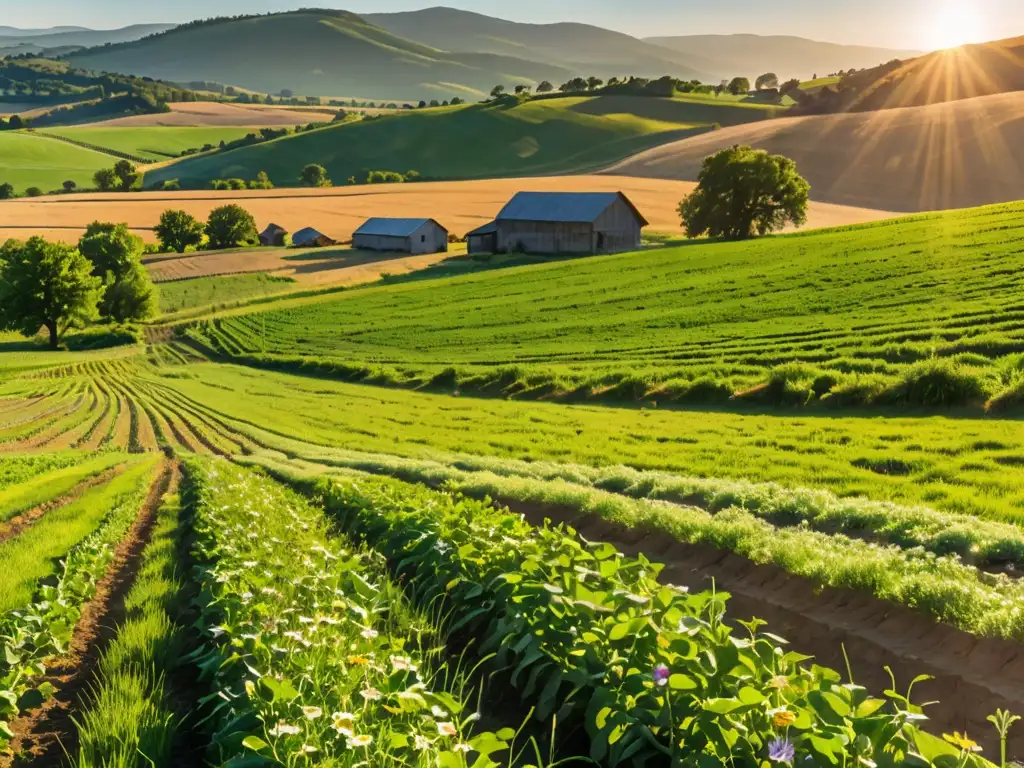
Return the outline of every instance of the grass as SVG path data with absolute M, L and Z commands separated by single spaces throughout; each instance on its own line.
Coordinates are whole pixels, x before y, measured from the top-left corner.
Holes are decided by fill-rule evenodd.
M 96 681 L 77 721 L 79 738 L 79 753 L 74 763 L 75 767 L 134 768 L 141 757 L 155 765 L 163 765 L 169 760 L 179 717 L 170 698 L 171 676 L 177 669 L 184 647 L 184 630 L 173 622 L 185 585 L 178 573 L 179 502 L 177 496 L 168 496 L 159 510 L 151 541 L 146 547 L 136 580 L 125 600 L 126 616 L 99 663 Z
M 27 604 L 31 599 L 40 580 L 56 572 L 60 558 L 99 527 L 107 513 L 117 505 L 121 498 L 138 492 L 139 488 L 152 477 L 157 457 L 152 455 L 139 461 L 109 483 L 90 490 L 72 503 L 49 512 L 34 525 L 14 538 L 0 544 L 0 570 L 12 576 L 0 582 L 0 614 Z
M 162 314 L 175 313 L 209 306 L 226 304 L 271 296 L 276 294 L 293 290 L 296 284 L 292 278 L 275 276 L 263 273 L 251 273 L 238 275 L 206 277 L 160 283 L 158 287 L 159 295 L 159 307 Z
M 51 470 L 19 484 L 0 490 L 0 522 L 4 522 L 19 514 L 70 492 L 78 485 L 110 469 L 120 463 L 126 461 L 127 456 L 114 453 L 106 453 L 70 466 Z M 82 454 L 82 459 L 87 459 L 87 455 Z
M 841 77 L 837 76 L 830 76 L 828 77 L 821 77 L 813 80 L 805 81 L 800 84 L 800 89 L 805 91 L 816 90 L 829 86 L 837 84 L 841 81 Z
M 0 132 L 0 183 L 11 183 L 18 194 L 24 194 L 29 187 L 37 187 L 46 192 L 60 189 L 65 180 L 72 180 L 80 187 L 92 187 L 95 171 L 113 166 L 113 160 L 109 155 L 63 142 L 19 132 Z
M 323 165 L 337 185 L 370 169 L 418 170 L 424 177 L 458 179 L 583 172 L 603 167 L 649 147 L 706 130 L 711 123 L 762 118 L 763 114 L 741 109 L 643 97 L 571 97 L 522 103 L 475 104 L 449 109 L 420 110 L 293 136 L 221 154 L 183 160 L 146 174 L 146 184 L 177 178 L 185 187 L 203 187 L 210 179 L 233 177 L 251 178 L 264 169 L 277 186 L 297 186 L 299 170 L 309 161 Z
M 76 126 L 44 129 L 44 133 L 67 138 L 97 147 L 127 154 L 157 162 L 180 155 L 185 150 L 202 148 L 207 145 L 219 146 L 221 141 L 229 142 L 251 133 L 254 129 L 238 127 L 175 127 L 167 126 L 111 127 Z
M 1024 259 L 1017 245 L 1024 232 L 1024 204 L 1016 203 L 738 243 L 699 242 L 656 250 L 476 273 L 463 277 L 351 290 L 278 312 L 271 305 L 248 314 L 200 324 L 191 333 L 222 353 L 260 364 L 372 382 L 519 397 L 597 397 L 606 400 L 722 405 L 732 397 L 755 406 L 825 406 L 976 407 L 1014 387 L 1024 375 L 1020 335 Z
M 163 399 L 180 404 L 195 403 L 211 418 L 227 419 L 229 427 L 267 447 L 293 454 L 296 442 L 417 458 L 454 455 L 572 463 L 595 467 L 625 466 L 646 470 L 660 470 L 695 477 L 736 479 L 829 490 L 837 496 L 926 505 L 948 512 L 1011 521 L 1024 519 L 1024 481 L 1011 468 L 1024 459 L 1024 440 L 1018 422 L 940 417 L 739 414 L 480 400 L 362 386 L 216 364 L 169 369 L 159 380 Z

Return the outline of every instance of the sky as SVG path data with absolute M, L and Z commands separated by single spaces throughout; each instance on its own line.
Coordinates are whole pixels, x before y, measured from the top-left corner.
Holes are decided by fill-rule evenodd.
M 137 0 L 0 0 L 0 25 L 35 29 L 67 24 L 107 29 L 135 23 L 179 22 L 212 16 L 257 13 L 303 7 L 336 7 L 360 13 L 414 10 L 438 3 L 521 22 L 580 21 L 640 36 L 727 33 L 792 34 L 831 42 L 870 45 L 902 49 L 929 50 L 967 42 L 975 42 L 1024 35 L 1024 0 L 774 0 L 768 4 L 762 0 L 514 0 L 291 0 Z

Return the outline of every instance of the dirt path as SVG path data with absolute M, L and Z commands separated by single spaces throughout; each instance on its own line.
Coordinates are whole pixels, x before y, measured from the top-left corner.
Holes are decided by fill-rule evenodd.
M 50 512 L 75 502 L 91 489 L 108 482 L 123 471 L 125 467 L 121 465 L 85 480 L 63 496 L 53 499 L 24 512 L 0 525 L 0 544 L 14 538 L 30 528 L 43 517 Z
M 986 755 L 998 755 L 998 741 L 985 718 L 999 707 L 1024 713 L 1024 645 L 1009 641 L 980 638 L 936 622 L 912 610 L 849 589 L 819 589 L 775 566 L 759 565 L 733 553 L 701 545 L 685 544 L 663 532 L 628 528 L 569 509 L 526 504 L 500 498 L 496 502 L 524 515 L 532 524 L 542 524 L 545 518 L 573 525 L 585 539 L 611 543 L 627 555 L 643 554 L 650 559 L 667 564 L 660 579 L 696 589 L 716 588 L 730 593 L 729 613 L 733 619 L 759 617 L 769 622 L 768 630 L 787 638 L 796 651 L 813 655 L 817 663 L 836 669 L 845 669 L 843 646 L 849 656 L 856 682 L 878 694 L 891 686 L 884 666 L 891 667 L 902 692 L 916 675 L 930 675 L 936 679 L 915 687 L 915 704 L 935 699 L 942 703 L 926 710 L 931 720 L 926 729 L 935 733 L 965 731 L 985 747 Z M 1024 728 L 1011 731 L 1009 750 L 1011 759 L 1024 758 Z
M 0 758 L 0 768 L 59 768 L 65 764 L 65 755 L 77 754 L 77 728 L 73 720 L 77 709 L 88 695 L 98 662 L 126 616 L 125 599 L 135 581 L 145 548 L 150 540 L 162 499 L 180 481 L 180 466 L 169 460 L 152 486 L 135 522 L 116 550 L 115 555 L 93 598 L 84 608 L 67 654 L 49 665 L 45 680 L 56 687 L 58 693 L 40 709 L 15 721 L 12 725 L 15 736 L 10 748 L 14 758 Z

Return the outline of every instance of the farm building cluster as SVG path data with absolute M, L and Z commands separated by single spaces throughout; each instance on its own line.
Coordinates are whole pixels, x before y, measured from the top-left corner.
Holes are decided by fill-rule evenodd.
M 622 193 L 519 192 L 502 208 L 495 220 L 468 233 L 466 237 L 468 253 L 520 253 L 585 255 L 633 250 L 640 248 L 642 229 L 649 224 L 632 202 Z M 432 218 L 397 218 L 375 217 L 366 221 L 353 233 L 352 248 L 364 250 L 415 254 L 446 253 L 451 240 L 449 230 Z M 305 228 L 291 236 L 290 243 L 296 247 L 323 247 L 335 245 L 336 241 L 312 228 Z M 288 232 L 272 223 L 260 236 L 261 245 L 282 246 L 289 242 Z

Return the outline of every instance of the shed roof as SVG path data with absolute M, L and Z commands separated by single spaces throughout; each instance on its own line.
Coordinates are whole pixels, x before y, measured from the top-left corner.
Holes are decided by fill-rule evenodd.
M 642 225 L 648 225 L 647 221 L 626 196 L 620 192 L 588 192 L 578 193 L 556 192 L 520 192 L 504 207 L 497 217 L 499 221 L 567 222 L 572 223 L 592 223 L 613 204 L 620 199 L 630 207 Z
M 274 223 L 270 223 L 261 234 L 265 235 L 269 234 L 282 233 L 288 232 L 282 227 Z
M 484 225 L 467 233 L 466 237 L 472 236 L 476 236 L 492 234 L 497 232 L 497 221 L 492 221 Z
M 355 231 L 355 235 L 406 237 L 410 236 L 426 224 L 433 223 L 443 230 L 448 231 L 433 219 L 427 218 L 414 219 L 410 218 L 386 218 L 379 217 L 369 219 Z
M 299 243 L 324 237 L 327 237 L 313 227 L 307 227 L 293 234 L 293 243 Z

